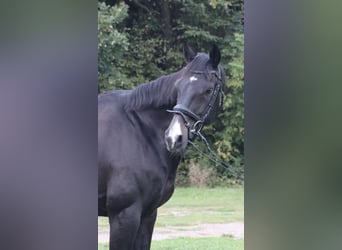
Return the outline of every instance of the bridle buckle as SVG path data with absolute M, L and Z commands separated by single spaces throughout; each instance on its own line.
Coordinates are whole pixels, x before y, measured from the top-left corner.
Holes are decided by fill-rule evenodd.
M 198 134 L 202 128 L 203 126 L 203 121 L 199 120 L 198 120 L 191 126 L 190 131 L 190 132 L 194 134 Z

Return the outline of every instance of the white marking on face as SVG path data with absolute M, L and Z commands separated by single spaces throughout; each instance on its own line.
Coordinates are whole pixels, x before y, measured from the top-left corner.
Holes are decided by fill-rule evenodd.
M 170 126 L 167 137 L 168 136 L 170 138 L 172 143 L 171 148 L 173 148 L 176 142 L 180 135 L 181 136 L 182 136 L 181 125 L 179 121 L 179 117 L 177 116 L 175 116 L 172 121 L 170 125 Z
M 190 82 L 192 82 L 198 80 L 195 76 L 191 76 L 190 78 Z

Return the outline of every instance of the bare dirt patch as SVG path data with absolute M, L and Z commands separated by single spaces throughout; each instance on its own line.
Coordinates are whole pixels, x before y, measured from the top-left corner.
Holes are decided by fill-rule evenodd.
M 244 238 L 244 223 L 239 221 L 240 222 L 234 222 L 223 224 L 203 224 L 192 226 L 180 226 L 158 227 L 154 227 L 154 232 L 152 238 L 154 240 L 160 240 L 177 238 L 184 237 L 190 237 L 194 238 L 201 237 L 219 237 L 224 235 L 228 235 L 234 238 Z M 105 243 L 109 241 L 109 228 L 99 228 L 98 237 L 98 243 Z

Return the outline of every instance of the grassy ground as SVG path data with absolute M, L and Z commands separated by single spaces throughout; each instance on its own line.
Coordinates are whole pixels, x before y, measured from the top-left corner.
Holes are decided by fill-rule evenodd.
M 244 243 L 243 239 L 234 239 L 227 237 L 221 237 L 217 238 L 185 238 L 173 239 L 158 241 L 152 241 L 151 250 L 240 250 L 244 249 Z M 109 250 L 109 244 L 99 244 L 98 250 Z
M 151 250 L 210 250 L 231 250 L 244 249 L 244 244 L 243 239 L 235 240 L 237 239 L 232 239 L 228 237 L 221 237 L 217 238 L 186 238 L 174 239 L 158 241 L 153 241 L 152 243 Z
M 176 226 L 195 225 L 205 223 L 226 223 L 234 221 L 243 221 L 244 212 L 243 205 L 244 207 L 243 196 L 243 188 L 216 188 L 212 189 L 200 188 L 176 188 L 175 193 L 168 202 L 158 209 L 158 217 L 156 222 L 156 226 Z
M 158 210 L 158 216 L 155 227 L 178 226 L 187 226 L 210 223 L 227 223 L 235 221 L 244 221 L 244 202 L 243 187 L 237 187 L 235 188 L 215 188 L 211 189 L 205 188 L 176 188 L 175 192 L 171 199 Z M 183 238 L 157 241 L 153 241 L 151 249 L 156 250 L 208 250 L 243 249 L 243 239 L 233 239 L 229 237 L 219 237 L 217 238 Z M 99 217 L 99 228 L 108 226 L 108 218 Z M 99 250 L 108 249 L 108 244 L 99 244 Z

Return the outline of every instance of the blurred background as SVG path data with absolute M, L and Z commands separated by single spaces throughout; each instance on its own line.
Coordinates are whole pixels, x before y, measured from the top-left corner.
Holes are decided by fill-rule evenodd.
M 97 124 L 97 93 L 106 89 L 97 85 L 98 67 L 97 62 L 101 63 L 101 48 L 98 52 L 98 18 L 110 18 L 101 15 L 97 1 L 36 1 L 1 1 L 0 114 L 0 144 L 1 230 L 0 249 L 97 249 Z M 245 249 L 341 249 L 342 229 L 341 169 L 342 79 L 341 60 L 342 56 L 341 1 L 322 1 L 312 0 L 284 1 L 246 0 L 244 5 L 245 19 L 245 58 L 245 120 L 244 124 L 245 178 L 244 184 L 245 204 Z M 209 6 L 204 13 L 215 12 L 215 20 L 219 20 L 222 15 L 218 12 L 227 1 L 200 1 L 191 11 L 183 6 L 193 1 L 174 1 L 168 6 L 182 6 L 181 11 L 170 10 L 170 15 L 180 15 L 186 12 L 193 13 L 187 20 L 178 18 L 184 23 L 198 28 L 193 36 L 184 30 L 179 34 L 177 29 L 172 30 L 172 37 L 185 36 L 191 46 L 198 50 L 207 51 L 209 47 L 207 36 L 199 31 L 213 24 L 203 17 L 198 6 Z M 127 81 L 127 84 L 137 84 L 157 77 L 162 73 L 180 68 L 182 63 L 181 43 L 170 43 L 166 48 L 175 53 L 165 57 L 161 52 L 150 60 L 145 55 L 140 59 L 127 61 L 138 65 L 142 62 L 156 62 L 162 58 L 178 58 L 178 63 L 168 63 L 170 68 L 157 67 L 146 71 L 154 74 L 143 79 Z M 139 35 L 135 37 L 125 29 L 147 22 L 139 19 L 129 24 L 125 24 L 134 8 L 127 8 L 127 18 L 113 24 L 118 33 L 125 36 L 127 49 L 118 49 L 121 60 L 127 63 L 126 53 L 133 53 L 131 45 L 138 42 Z M 219 37 L 217 42 L 222 50 L 231 46 L 227 53 L 241 53 L 242 44 L 238 40 L 234 43 L 234 35 L 242 32 L 223 32 L 224 36 L 218 36 L 215 29 L 210 29 L 210 34 Z M 229 77 L 230 91 L 233 91 L 233 65 L 224 54 L 223 65 Z M 138 76 L 127 75 L 127 70 L 112 58 L 114 72 L 124 74 L 131 79 Z M 240 12 L 231 10 L 221 25 L 231 28 L 232 16 Z M 163 22 L 159 19 L 151 26 L 155 29 Z M 150 19 L 157 20 L 142 7 L 140 12 L 151 15 Z M 152 45 L 141 46 L 138 50 L 148 50 Z M 153 32 L 151 37 L 159 38 L 158 32 Z M 132 6 L 134 1 L 125 1 L 127 6 Z M 145 8 L 153 2 L 144 1 Z M 157 1 L 155 6 L 161 6 L 162 1 Z M 143 37 L 140 42 L 149 41 Z

